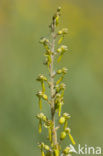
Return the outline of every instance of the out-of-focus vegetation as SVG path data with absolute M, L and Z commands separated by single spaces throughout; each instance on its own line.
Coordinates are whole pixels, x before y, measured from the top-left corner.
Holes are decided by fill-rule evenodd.
M 38 136 L 37 127 L 37 123 L 35 119 L 36 112 L 39 110 L 35 94 L 39 87 L 35 80 L 37 74 L 47 71 L 42 65 L 43 57 L 43 49 L 39 45 L 39 39 L 41 35 L 48 34 L 47 26 L 50 22 L 50 17 L 59 5 L 61 5 L 63 9 L 63 24 L 61 21 L 61 27 L 66 26 L 69 30 L 69 34 L 66 39 L 66 43 L 69 47 L 69 52 L 63 57 L 63 65 L 67 66 L 69 70 L 65 80 L 67 87 L 65 95 L 65 100 L 64 111 L 68 110 L 68 111 L 72 116 L 70 126 L 72 129 L 72 133 L 75 138 L 76 142 L 82 145 L 87 144 L 87 145 L 102 146 L 103 137 L 102 135 L 103 127 L 102 121 L 103 115 L 103 47 L 103 0 L 85 0 L 87 1 L 79 0 L 33 0 L 0 0 L 0 156 L 29 156 L 40 155 L 37 145 L 38 140 L 46 138 L 43 136 Z M 44 103 L 45 107 L 44 111 L 49 115 L 48 108 Z

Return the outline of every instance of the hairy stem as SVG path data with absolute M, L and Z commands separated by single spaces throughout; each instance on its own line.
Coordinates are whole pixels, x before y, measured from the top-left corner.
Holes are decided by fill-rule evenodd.
M 54 88 L 54 76 L 53 78 L 54 70 L 53 66 L 54 64 L 54 60 L 55 46 L 55 34 L 54 29 L 53 27 L 52 38 L 51 52 L 52 51 L 51 57 L 50 72 L 50 81 L 51 85 L 50 89 L 51 95 L 51 118 L 53 123 L 52 132 L 52 138 L 53 144 L 56 148 L 57 146 L 57 135 L 55 127 L 55 111 L 54 96 L 55 91 Z

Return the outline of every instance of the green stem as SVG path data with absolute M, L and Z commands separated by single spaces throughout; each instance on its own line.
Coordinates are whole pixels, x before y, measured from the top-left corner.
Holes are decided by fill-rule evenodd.
M 53 97 L 55 92 L 54 87 L 54 79 L 53 74 L 54 70 L 53 66 L 54 64 L 54 60 L 55 46 L 55 35 L 54 28 L 53 26 L 52 35 L 52 41 L 51 50 L 52 52 L 51 57 L 50 72 L 50 79 L 51 87 L 50 85 L 51 99 L 51 118 L 53 123 L 52 132 L 52 136 L 53 146 L 57 148 L 58 143 L 57 140 L 57 133 L 55 127 L 55 110 L 54 97 Z

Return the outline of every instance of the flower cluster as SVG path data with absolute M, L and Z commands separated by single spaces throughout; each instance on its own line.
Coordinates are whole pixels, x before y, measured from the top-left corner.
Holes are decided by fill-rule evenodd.
M 57 60 L 57 62 L 61 61 L 63 55 L 67 52 L 68 48 L 66 45 L 59 45 L 62 43 L 63 39 L 68 32 L 68 28 L 64 28 L 56 32 L 56 29 L 59 23 L 59 19 L 61 14 L 61 8 L 60 6 L 57 10 L 56 14 L 52 17 L 52 22 L 50 25 L 51 36 L 50 40 L 44 37 L 40 39 L 40 43 L 44 46 L 45 50 L 44 57 L 45 55 L 45 60 L 44 65 L 48 66 L 49 78 L 41 74 L 37 77 L 37 82 L 38 80 L 41 84 L 41 90 L 37 92 L 38 101 L 40 110 L 40 113 L 36 115 L 37 119 L 38 119 L 39 123 L 38 129 L 40 134 L 42 131 L 42 127 L 46 128 L 48 132 L 48 145 L 47 145 L 43 142 L 39 143 L 39 147 L 41 151 L 41 156 L 61 156 L 59 155 L 67 156 L 72 153 L 71 152 L 70 148 L 68 145 L 64 150 L 62 147 L 62 141 L 68 136 L 69 139 L 74 146 L 75 142 L 71 134 L 71 131 L 68 124 L 68 120 L 70 119 L 70 116 L 67 112 L 63 113 L 62 108 L 64 104 L 64 93 L 66 86 L 63 82 L 62 83 L 64 77 L 68 70 L 64 67 L 55 71 L 54 68 L 54 60 Z M 48 118 L 45 114 L 41 112 L 42 110 L 42 100 L 49 104 L 50 107 L 51 119 L 48 119 Z M 47 96 L 45 85 L 46 82 L 50 90 L 50 94 L 48 95 Z M 58 115 L 58 123 L 55 122 L 55 119 L 57 113 Z M 58 45 L 57 49 L 55 48 L 56 40 Z M 60 130 L 60 136 L 58 135 L 57 130 Z

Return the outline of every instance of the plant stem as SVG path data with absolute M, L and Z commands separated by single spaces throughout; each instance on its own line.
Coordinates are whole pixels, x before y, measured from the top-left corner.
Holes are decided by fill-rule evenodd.
M 51 99 L 51 119 L 53 123 L 52 132 L 52 138 L 53 146 L 56 147 L 57 147 L 58 143 L 57 142 L 57 133 L 55 127 L 55 111 L 54 96 L 55 92 L 54 87 L 54 76 L 53 78 L 54 70 L 54 66 L 53 68 L 54 64 L 54 60 L 55 46 L 55 36 L 54 27 L 52 33 L 52 37 L 51 52 L 52 52 L 51 57 L 50 72 L 50 81 L 51 85 L 50 85 Z

